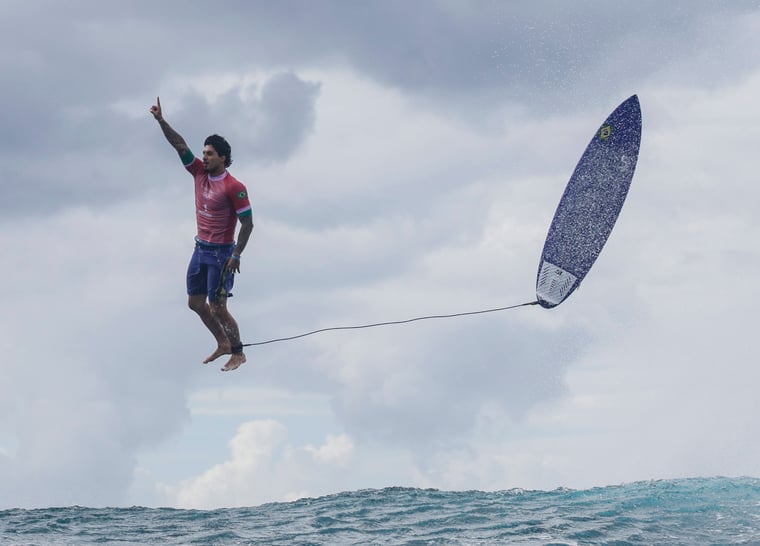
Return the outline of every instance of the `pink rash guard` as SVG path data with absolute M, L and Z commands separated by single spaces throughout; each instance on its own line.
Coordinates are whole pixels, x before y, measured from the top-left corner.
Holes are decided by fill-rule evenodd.
M 234 241 L 237 218 L 252 215 L 252 209 L 250 204 L 246 187 L 226 170 L 222 175 L 216 177 L 210 176 L 204 170 L 202 160 L 193 156 L 190 162 L 183 165 L 194 176 L 197 229 L 197 237 L 203 242 L 215 244 L 230 244 Z

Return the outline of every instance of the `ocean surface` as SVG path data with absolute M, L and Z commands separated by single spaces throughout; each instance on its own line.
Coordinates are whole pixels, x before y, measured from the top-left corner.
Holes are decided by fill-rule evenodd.
M 15 509 L 0 511 L 0 544 L 5 545 L 337 545 L 479 545 L 502 544 L 535 545 L 623 545 L 628 544 L 699 545 L 760 544 L 760 480 L 751 478 L 711 478 L 643 482 L 583 490 L 558 489 L 554 491 L 450 492 L 404 488 L 359 491 L 254 507 L 204 511 L 160 508 L 100 508 L 70 507 L 27 510 Z

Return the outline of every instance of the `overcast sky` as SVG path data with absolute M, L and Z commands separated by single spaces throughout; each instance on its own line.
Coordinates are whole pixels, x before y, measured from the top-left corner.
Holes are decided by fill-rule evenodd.
M 214 507 L 252 505 L 365 488 L 400 486 L 490 490 L 576 488 L 682 476 L 760 475 L 760 417 L 756 339 L 760 268 L 757 159 L 760 140 L 760 5 L 759 1 L 452 1 L 110 2 L 0 1 L 1 157 L 5 172 L 0 210 L 0 266 L 4 290 L 0 326 L 0 508 L 72 505 Z M 627 202 L 606 247 L 580 289 L 554 311 L 529 306 L 496 314 L 335 333 L 247 349 L 248 362 L 232 374 L 201 363 L 215 342 L 186 304 L 184 275 L 195 235 L 192 181 L 148 112 L 160 94 L 165 117 L 198 154 L 208 133 L 223 133 L 232 144 L 232 173 L 249 187 L 256 224 L 229 304 L 247 343 L 324 328 L 532 302 L 539 257 L 552 215 L 573 168 L 597 127 L 616 106 L 635 92 L 644 114 L 641 154 Z

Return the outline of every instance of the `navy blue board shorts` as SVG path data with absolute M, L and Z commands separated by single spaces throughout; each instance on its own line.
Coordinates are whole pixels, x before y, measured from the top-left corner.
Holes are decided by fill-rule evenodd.
M 231 255 L 235 246 L 234 243 L 224 245 L 207 243 L 203 241 L 196 240 L 196 244 L 187 271 L 187 294 L 191 296 L 205 294 L 210 302 L 218 301 L 216 293 L 219 286 L 221 275 L 224 267 Z M 232 296 L 231 291 L 234 283 L 234 272 L 230 271 L 226 275 L 225 289 L 228 296 Z

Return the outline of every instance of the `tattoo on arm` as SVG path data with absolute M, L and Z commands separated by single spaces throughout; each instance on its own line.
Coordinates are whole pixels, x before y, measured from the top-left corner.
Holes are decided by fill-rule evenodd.
M 234 253 L 240 255 L 246 247 L 254 226 L 252 216 L 248 215 L 238 219 L 241 221 L 241 227 L 238 234 L 237 242 Z
M 164 135 L 169 143 L 179 153 L 180 157 L 188 151 L 188 147 L 184 139 L 162 118 L 159 123 Z

